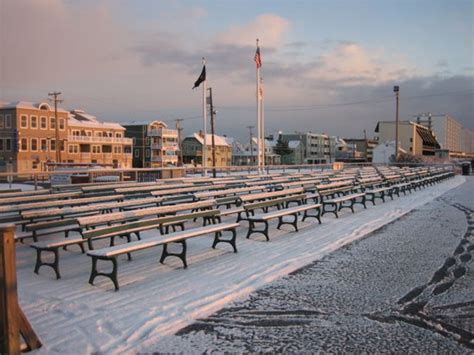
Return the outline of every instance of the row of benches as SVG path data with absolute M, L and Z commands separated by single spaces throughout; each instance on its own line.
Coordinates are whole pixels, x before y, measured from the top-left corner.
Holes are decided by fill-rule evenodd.
M 290 224 L 297 230 L 298 215 L 302 215 L 302 220 L 313 216 L 321 223 L 320 216 L 334 211 L 337 218 L 337 213 L 341 208 L 350 207 L 352 211 L 355 203 L 365 204 L 365 197 L 370 190 L 359 192 L 354 191 L 353 179 L 341 179 L 330 184 L 316 185 L 317 194 L 307 193 L 303 187 L 261 192 L 256 194 L 239 195 L 240 204 L 234 209 L 217 211 L 217 201 L 209 200 L 172 206 L 162 206 L 137 210 L 73 218 L 78 223 L 70 225 L 70 231 L 77 231 L 81 233 L 81 238 L 49 242 L 38 242 L 31 244 L 37 251 L 37 261 L 35 267 L 36 273 L 42 265 L 51 265 L 59 279 L 59 249 L 77 243 L 85 253 L 84 243 L 88 243 L 89 249 L 88 254 L 93 260 L 90 282 L 94 282 L 95 277 L 104 274 L 110 278 L 118 290 L 116 257 L 153 246 L 163 245 L 162 263 L 167 256 L 179 256 L 186 267 L 186 239 L 215 233 L 214 248 L 220 241 L 226 241 L 231 244 L 236 252 L 235 230 L 237 223 L 222 223 L 221 218 L 233 214 L 237 214 L 237 221 L 247 220 L 249 224 L 248 238 L 255 233 L 262 233 L 269 241 L 268 222 L 273 219 L 278 219 L 278 228 L 285 224 Z M 159 228 L 161 237 L 151 243 L 147 239 L 142 241 L 139 234 L 141 231 Z M 102 273 L 97 270 L 97 260 L 111 260 L 113 265 L 113 273 Z M 111 238 L 111 247 L 93 250 L 92 240 Z M 203 218 L 203 226 L 184 231 L 184 222 L 196 218 Z M 179 253 L 168 253 L 167 245 L 171 243 L 180 243 L 184 249 Z M 54 259 L 52 263 L 43 262 L 41 255 L 45 250 L 54 253 Z M 114 246 L 114 237 L 126 237 L 130 243 Z M 221 240 L 221 233 L 229 230 L 234 237 Z M 436 181 L 437 177 L 426 177 L 422 185 Z M 197 212 L 172 215 L 171 214 L 188 210 Z M 136 235 L 138 240 L 131 242 L 132 233 Z M 179 225 L 183 228 L 178 232 L 173 228 Z M 262 209 L 263 213 L 254 213 L 258 209 Z M 263 223 L 263 229 L 256 228 Z M 174 231 L 168 234 L 170 226 Z M 274 206 L 276 210 L 269 211 Z M 239 193 L 235 189 L 232 193 Z M 320 204 L 317 199 L 321 199 Z

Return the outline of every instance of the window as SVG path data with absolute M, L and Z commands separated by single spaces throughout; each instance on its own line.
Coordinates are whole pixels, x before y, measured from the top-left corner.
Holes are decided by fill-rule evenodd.
M 56 129 L 56 124 L 55 117 L 50 117 L 50 129 Z
M 148 149 L 146 149 L 146 158 L 149 158 L 150 156 L 150 150 Z
M 135 158 L 139 158 L 140 154 L 140 153 L 139 149 L 136 149 L 134 150 Z
M 51 139 L 50 142 L 50 151 L 55 151 L 56 149 L 56 141 L 55 139 Z
M 38 139 L 36 138 L 31 138 L 31 143 L 30 150 L 33 151 L 38 151 Z
M 3 152 L 4 150 L 4 140 L 0 138 L 0 152 Z
M 136 145 L 136 137 L 133 137 L 132 140 L 132 144 L 135 145 Z
M 33 129 L 37 129 L 38 127 L 38 120 L 37 116 L 31 116 L 30 119 L 30 128 Z
M 150 137 L 146 137 L 145 142 L 146 145 L 149 145 L 150 143 Z
M 21 151 L 28 151 L 28 139 L 26 138 L 21 138 L 21 147 L 20 145 Z
M 93 145 L 92 148 L 92 153 L 99 154 L 97 153 L 101 153 L 101 146 L 95 145 Z
M 116 138 L 122 138 L 123 137 L 122 133 L 118 132 L 116 134 Z
M 46 130 L 47 128 L 47 117 L 43 116 L 41 116 L 40 119 L 40 129 Z
M 46 152 L 48 149 L 47 143 L 47 139 L 41 139 L 40 142 L 40 147 L 41 151 Z
M 10 114 L 6 114 L 5 117 L 5 128 L 12 128 L 12 115 Z
M 68 146 L 69 150 L 69 153 L 74 154 L 80 153 L 79 152 L 79 146 L 77 145 L 72 144 Z
M 28 116 L 26 115 L 21 115 L 20 118 L 20 127 L 23 128 L 28 128 Z
M 2 115 L 0 115 L 0 129 L 3 129 L 4 127 L 4 116 Z
M 58 119 L 59 123 L 59 129 L 61 130 L 65 130 L 65 122 L 64 118 L 60 118 Z
M 10 138 L 6 138 L 5 141 L 5 151 L 10 152 L 12 151 L 12 140 Z
M 64 140 L 62 140 L 60 141 L 61 151 L 64 152 L 65 152 L 66 145 Z

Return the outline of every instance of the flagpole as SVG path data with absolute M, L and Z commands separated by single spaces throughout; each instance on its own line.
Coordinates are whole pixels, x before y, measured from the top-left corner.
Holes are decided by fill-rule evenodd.
M 203 82 L 202 93 L 203 93 L 202 97 L 202 101 L 203 123 L 203 137 L 202 160 L 202 174 L 203 176 L 207 176 L 207 121 L 206 98 L 206 93 L 207 89 L 206 86 L 207 80 L 206 78 Z M 202 59 L 203 66 L 205 66 L 206 62 L 204 56 Z
M 257 146 L 258 150 L 257 159 L 258 174 L 261 174 L 261 146 L 260 142 L 261 136 L 261 131 L 260 108 L 260 101 L 259 97 L 260 93 L 260 68 L 258 64 L 256 66 L 256 95 L 257 113 L 256 111 L 257 119 Z M 258 51 L 259 45 L 259 40 L 257 37 L 256 41 L 257 49 Z

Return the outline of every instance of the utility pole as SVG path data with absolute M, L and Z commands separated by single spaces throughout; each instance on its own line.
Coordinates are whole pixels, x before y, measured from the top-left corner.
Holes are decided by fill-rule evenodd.
M 368 149 L 369 145 L 368 143 L 366 130 L 364 128 L 363 133 L 364 133 L 365 149 L 365 158 L 367 162 L 368 160 Z
M 64 101 L 58 98 L 59 95 L 61 95 L 61 92 L 52 92 L 47 94 L 49 95 L 47 96 L 52 96 L 53 97 L 55 112 L 55 137 L 56 145 L 55 143 L 56 155 L 56 163 L 61 163 L 61 151 L 62 145 L 59 136 L 59 124 L 57 110 L 57 105 L 59 103 Z
M 398 161 L 399 145 L 399 86 L 394 86 L 393 91 L 395 92 L 396 102 L 396 118 L 395 137 L 395 161 Z
M 252 167 L 253 163 L 253 140 L 252 129 L 255 127 L 253 126 L 247 126 L 247 127 L 249 130 L 250 154 L 250 164 Z
M 142 158 L 142 168 L 145 168 L 145 155 L 146 151 L 145 136 L 145 125 L 142 125 L 142 131 L 141 129 L 142 137 Z
M 181 147 L 181 137 L 182 137 L 181 133 L 183 129 L 181 126 L 181 121 L 182 123 L 183 119 L 175 119 L 176 123 L 176 129 L 178 132 L 178 141 L 179 157 L 180 161 L 179 162 L 180 164 L 178 165 L 182 166 L 183 164 L 183 153 Z
M 209 89 L 208 87 L 209 93 L 209 104 L 210 108 L 211 124 L 211 134 L 212 154 L 213 175 L 214 179 L 216 176 L 216 168 L 215 170 L 216 164 L 215 141 L 215 113 L 213 105 L 212 91 L 212 87 L 210 87 Z

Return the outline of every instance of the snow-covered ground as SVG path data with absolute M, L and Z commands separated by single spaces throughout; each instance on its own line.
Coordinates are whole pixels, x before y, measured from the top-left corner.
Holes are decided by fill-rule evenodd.
M 211 249 L 212 237 L 196 238 L 188 243 L 188 270 L 183 270 L 181 262 L 177 259 L 169 258 L 163 266 L 158 261 L 162 249 L 152 249 L 134 254 L 133 260 L 129 263 L 124 256 L 119 261 L 119 273 L 120 291 L 115 292 L 110 280 L 98 277 L 93 287 L 87 283 L 90 270 L 90 258 L 79 253 L 77 246 L 61 252 L 60 267 L 63 279 L 55 280 L 52 270 L 47 267 L 42 268 L 39 275 L 34 275 L 34 251 L 26 245 L 18 245 L 17 250 L 20 302 L 36 331 L 42 339 L 44 346 L 38 353 L 60 352 L 65 353 L 160 351 L 160 341 L 197 319 L 207 316 L 231 302 L 243 298 L 256 289 L 313 261 L 317 260 L 340 247 L 360 238 L 463 183 L 465 177 L 457 177 L 400 198 L 363 209 L 358 206 L 354 215 L 346 208 L 337 220 L 332 214 L 323 216 L 321 226 L 313 220 L 302 223 L 299 233 L 293 232 L 290 226 L 284 226 L 282 231 L 276 230 L 274 223 L 270 230 L 271 242 L 265 242 L 263 236 L 255 235 L 249 240 L 245 239 L 246 224 L 242 222 L 238 232 L 238 254 L 233 254 L 229 245 L 221 244 L 215 250 Z

